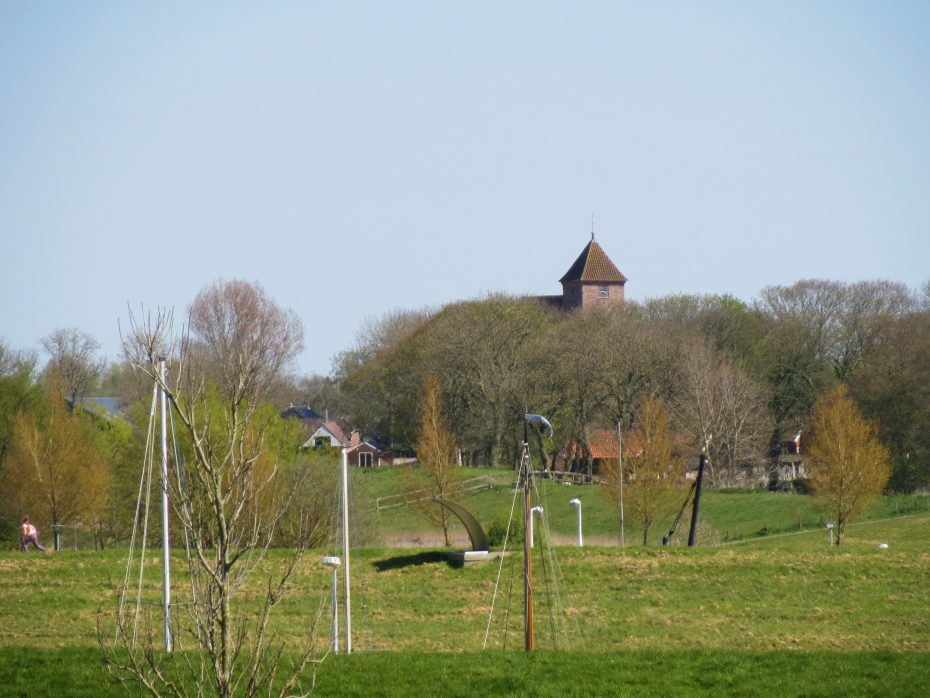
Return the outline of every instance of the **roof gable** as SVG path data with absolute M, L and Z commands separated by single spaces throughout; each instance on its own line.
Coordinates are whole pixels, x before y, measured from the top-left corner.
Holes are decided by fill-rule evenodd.
M 564 276 L 560 279 L 560 283 L 580 281 L 585 282 L 624 283 L 628 280 L 616 267 L 592 235 L 592 239 L 584 249 Z
M 297 406 L 291 405 L 290 407 L 282 412 L 282 417 L 286 418 L 293 417 L 303 420 L 311 420 L 322 419 L 321 415 L 307 405 L 303 406 Z

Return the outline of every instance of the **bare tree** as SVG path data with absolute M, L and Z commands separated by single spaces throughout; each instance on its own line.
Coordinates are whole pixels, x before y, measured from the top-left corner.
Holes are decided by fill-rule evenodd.
M 828 362 L 839 379 L 846 381 L 862 361 L 864 353 L 874 339 L 882 319 L 901 315 L 914 307 L 915 301 L 907 287 L 899 283 L 884 281 L 867 281 L 850 284 L 833 281 L 809 279 L 800 281 L 790 286 L 772 286 L 762 290 L 759 308 L 779 322 L 792 324 L 803 331 L 804 342 L 814 356 Z
M 862 418 L 844 384 L 840 384 L 816 402 L 812 420 L 812 440 L 807 454 L 810 465 L 810 480 L 814 497 L 835 521 L 837 530 L 836 545 L 841 545 L 847 523 L 859 515 L 883 492 L 891 473 L 887 449 L 878 441 L 876 427 Z
M 65 393 L 73 405 L 80 398 L 85 396 L 88 390 L 95 382 L 102 372 L 104 364 L 96 355 L 99 350 L 99 343 L 90 335 L 75 328 L 56 329 L 41 341 L 43 347 L 51 358 L 46 370 L 55 372 L 58 376 Z
M 15 349 L 4 339 L 0 337 L 0 377 L 13 375 L 24 371 L 31 374 L 35 367 L 37 359 L 34 353 Z
M 694 443 L 702 445 L 710 441 L 708 448 L 708 484 L 715 487 L 734 486 L 746 475 L 763 464 L 766 444 L 770 433 L 770 420 L 765 406 L 766 396 L 763 390 L 742 371 L 717 355 L 704 344 L 683 346 L 681 364 L 682 385 L 675 403 L 674 415 L 681 428 L 691 435 Z
M 266 394 L 302 348 L 302 326 L 296 315 L 277 306 L 258 285 L 242 281 L 220 281 L 200 291 L 190 309 L 188 330 L 174 343 L 171 313 L 131 317 L 129 334 L 123 339 L 127 358 L 166 391 L 191 452 L 186 489 L 175 488 L 172 493 L 176 516 L 189 536 L 188 567 L 192 595 L 198 602 L 189 606 L 190 624 L 180 629 L 195 638 L 200 663 L 192 668 L 198 694 L 210 687 L 219 696 L 251 696 L 277 688 L 282 696 L 298 686 L 302 672 L 314 659 L 313 631 L 288 677 L 279 680 L 284 641 L 269 630 L 272 610 L 281 601 L 308 539 L 307 532 L 298 539 L 296 550 L 275 579 L 268 579 L 258 612 L 249 602 L 246 585 L 272 540 L 276 528 L 300 483 L 278 481 L 280 454 L 270 447 L 267 438 L 280 419 L 276 410 L 263 403 Z M 119 652 L 106 655 L 112 668 L 129 672 L 153 693 L 178 690 L 179 684 L 169 683 L 155 655 L 128 652 L 128 663 Z M 165 379 L 158 362 L 163 355 L 173 358 L 172 379 Z
M 450 306 L 436 318 L 428 353 L 440 373 L 454 412 L 450 410 L 460 444 L 482 452 L 485 464 L 516 463 L 518 454 L 516 435 L 531 391 L 531 361 L 545 325 L 545 312 L 539 304 L 523 299 L 515 299 L 500 295 L 492 295 L 484 299 Z

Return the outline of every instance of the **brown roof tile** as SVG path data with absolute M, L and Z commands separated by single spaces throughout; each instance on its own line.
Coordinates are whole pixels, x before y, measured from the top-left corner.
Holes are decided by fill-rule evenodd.
M 591 282 L 605 282 L 624 283 L 628 280 L 617 268 L 609 258 L 601 247 L 593 238 L 584 249 L 565 275 L 560 279 L 560 283 L 576 281 Z

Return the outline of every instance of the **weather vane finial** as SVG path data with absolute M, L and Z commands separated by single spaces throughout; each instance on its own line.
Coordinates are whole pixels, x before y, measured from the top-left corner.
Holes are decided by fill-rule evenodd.
M 592 212 L 591 221 L 591 240 L 593 241 L 595 237 L 595 218 L 593 213 Z

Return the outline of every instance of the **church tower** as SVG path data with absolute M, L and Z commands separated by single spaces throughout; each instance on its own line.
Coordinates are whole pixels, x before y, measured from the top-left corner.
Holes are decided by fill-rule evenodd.
M 615 266 L 595 239 L 592 231 L 591 239 L 574 263 L 560 280 L 563 289 L 562 304 L 563 309 L 599 307 L 622 307 L 624 302 L 624 285 L 627 279 Z

